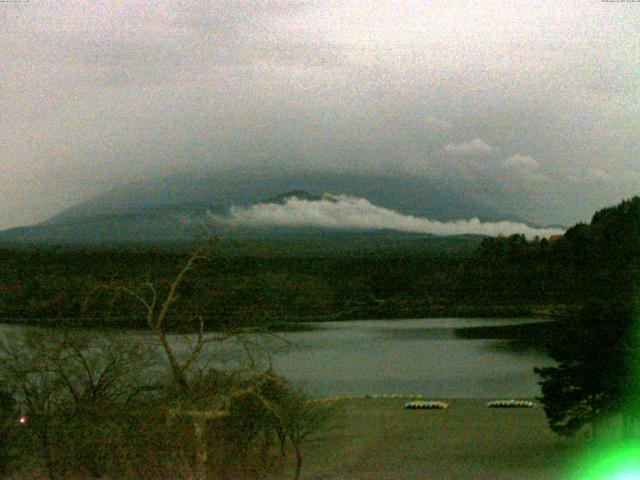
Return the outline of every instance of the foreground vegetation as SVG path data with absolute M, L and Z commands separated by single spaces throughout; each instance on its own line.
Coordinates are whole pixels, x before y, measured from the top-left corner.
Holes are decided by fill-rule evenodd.
M 152 372 L 157 360 L 147 345 L 104 335 L 90 340 L 82 333 L 53 334 L 35 331 L 21 340 L 13 337 L 4 347 L 2 371 L 3 381 L 0 432 L 0 474 L 22 478 L 66 479 L 71 478 L 172 478 L 258 478 L 292 469 L 300 476 L 303 457 L 300 449 L 309 436 L 325 428 L 330 420 L 330 409 L 323 404 L 311 401 L 271 371 L 191 369 L 181 387 L 173 378 Z
M 62 324 L 55 328 L 33 328 L 6 335 L 0 343 L 0 475 L 14 474 L 21 478 L 151 478 L 260 478 L 281 471 L 289 463 L 294 463 L 294 479 L 300 478 L 303 462 L 302 445 L 313 435 L 326 428 L 331 420 L 331 409 L 324 404 L 312 401 L 271 370 L 268 349 L 255 347 L 262 339 L 253 331 L 249 343 L 242 330 L 226 331 L 221 335 L 204 338 L 204 318 L 194 313 L 189 322 L 180 318 L 181 329 L 193 335 L 181 337 L 184 341 L 170 340 L 168 334 L 175 325 L 172 312 L 184 283 L 196 264 L 209 258 L 200 250 L 195 250 L 166 287 L 150 281 L 138 287 L 106 284 L 95 290 L 107 296 L 127 295 L 143 308 L 146 327 L 151 334 L 130 339 L 107 332 L 98 333 Z M 236 340 L 245 352 L 245 361 L 233 369 L 214 362 L 220 343 Z M 289 449 L 294 459 L 288 463 Z

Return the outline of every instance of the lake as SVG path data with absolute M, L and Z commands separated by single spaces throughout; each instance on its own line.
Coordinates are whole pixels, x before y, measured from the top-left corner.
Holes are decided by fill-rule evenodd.
M 452 398 L 532 397 L 539 394 L 536 375 L 532 371 L 534 366 L 551 365 L 551 361 L 544 353 L 509 339 L 481 338 L 460 338 L 460 331 L 467 335 L 476 328 L 481 332 L 486 329 L 479 327 L 533 324 L 535 319 L 417 319 L 334 322 L 314 324 L 314 330 L 283 334 L 294 345 L 290 350 L 274 355 L 273 362 L 275 369 L 297 384 L 303 385 L 312 393 L 319 395 L 342 395 L 419 394 L 437 398 Z
M 304 324 L 305 330 L 277 334 L 288 344 L 283 349 L 281 341 L 268 340 L 274 345 L 281 344 L 273 353 L 271 360 L 276 371 L 313 394 L 319 396 L 355 396 L 400 394 L 421 395 L 436 398 L 474 398 L 533 397 L 539 394 L 538 380 L 532 367 L 549 365 L 553 362 L 540 350 L 528 345 L 526 341 L 510 339 L 511 334 L 501 335 L 516 326 L 527 328 L 533 325 L 539 334 L 547 328 L 543 321 L 535 319 L 456 319 L 373 320 L 330 322 Z M 234 365 L 238 348 L 230 345 L 222 348 L 214 343 L 213 349 L 225 360 L 216 360 Z M 0 331 L 13 331 L 24 327 L 2 325 Z M 131 336 L 140 336 L 142 332 L 126 332 Z M 178 336 L 172 336 L 172 341 L 178 343 Z

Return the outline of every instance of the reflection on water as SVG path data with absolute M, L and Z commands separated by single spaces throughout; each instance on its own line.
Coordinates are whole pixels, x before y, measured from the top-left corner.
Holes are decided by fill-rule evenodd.
M 512 341 L 495 339 L 511 335 L 499 335 L 495 329 L 485 338 L 461 339 L 456 332 L 460 329 L 522 325 L 534 323 L 533 319 L 506 320 L 480 319 L 422 319 L 416 320 L 335 322 L 317 324 L 314 331 L 283 334 L 296 348 L 275 355 L 273 360 L 275 368 L 290 379 L 319 395 L 357 395 L 402 393 L 419 394 L 435 397 L 531 397 L 538 394 L 537 378 L 532 371 L 534 366 L 548 365 L 552 362 L 540 350 L 524 348 L 521 339 L 513 341 L 513 352 L 509 347 Z
M 317 396 L 347 395 L 359 396 L 403 393 L 424 395 L 435 398 L 463 397 L 532 397 L 539 394 L 537 379 L 532 370 L 534 366 L 550 365 L 551 360 L 540 351 L 530 347 L 522 337 L 522 333 L 536 327 L 524 326 L 537 322 L 533 319 L 421 319 L 417 320 L 385 320 L 313 323 L 306 330 L 280 333 L 278 339 L 266 339 L 249 336 L 245 339 L 254 350 L 262 348 L 271 352 L 271 360 L 276 371 Z M 222 345 L 215 342 L 208 347 L 206 361 L 215 364 L 234 364 L 241 349 L 237 344 L 226 343 Z M 0 334 L 18 330 L 24 327 L 0 325 Z M 172 336 L 170 340 L 177 345 L 190 339 L 183 336 Z M 138 330 L 123 333 L 129 337 L 146 335 Z M 501 327 L 519 325 L 520 329 L 499 329 L 486 327 Z M 208 334 L 210 339 L 217 334 Z

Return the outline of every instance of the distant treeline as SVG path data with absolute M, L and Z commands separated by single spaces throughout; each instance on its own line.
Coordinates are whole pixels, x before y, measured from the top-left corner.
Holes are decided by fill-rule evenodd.
M 348 255 L 297 258 L 276 256 L 227 256 L 217 253 L 214 246 L 210 260 L 199 262 L 188 275 L 180 290 L 180 298 L 173 311 L 177 316 L 202 315 L 214 322 L 239 322 L 246 323 L 306 319 L 328 319 L 411 316 L 415 311 L 439 305 L 454 298 L 455 283 L 464 265 L 464 256 L 443 253 L 434 255 L 427 251 L 406 256 L 388 252 L 360 256 Z M 144 282 L 151 281 L 161 289 L 166 288 L 189 257 L 190 251 L 182 248 L 168 249 L 137 248 L 97 249 L 80 249 L 44 248 L 0 251 L 0 317 L 15 319 L 38 319 L 73 318 L 83 315 L 101 322 L 106 317 L 131 325 L 137 323 L 143 313 L 136 301 L 122 291 L 98 288 L 104 286 L 125 286 L 145 294 Z
M 594 299 L 601 299 L 613 303 L 633 303 L 637 297 L 640 259 L 640 197 L 634 197 L 615 206 L 602 209 L 593 216 L 590 224 L 581 223 L 569 228 L 562 237 L 553 241 L 545 239 L 528 242 L 521 236 L 485 239 L 477 250 L 465 262 L 463 276 L 466 280 L 466 288 L 458 291 L 460 301 L 472 304 L 484 300 L 491 304 L 507 302 L 542 304 L 565 306 L 580 306 Z
M 371 318 L 402 318 L 422 316 L 517 316 L 555 314 L 592 296 L 617 295 L 622 285 L 637 273 L 629 270 L 629 258 L 639 253 L 637 241 L 627 230 L 640 228 L 629 220 L 629 210 L 639 210 L 640 198 L 634 199 L 596 213 L 590 225 L 578 224 L 557 240 L 537 239 L 529 242 L 521 235 L 484 239 L 476 250 L 460 251 L 413 249 L 406 253 L 396 250 L 381 250 L 359 255 L 347 254 L 296 257 L 276 255 L 228 255 L 212 246 L 210 260 L 199 262 L 186 278 L 174 311 L 177 317 L 203 315 L 213 328 L 218 323 L 253 323 L 304 320 Z M 121 290 L 98 288 L 102 286 L 123 286 L 145 295 L 145 282 L 150 281 L 160 289 L 167 288 L 190 254 L 189 248 L 78 248 L 32 247 L 0 250 L 0 318 L 19 320 L 84 318 L 99 324 L 110 321 L 133 327 L 143 321 L 141 305 Z

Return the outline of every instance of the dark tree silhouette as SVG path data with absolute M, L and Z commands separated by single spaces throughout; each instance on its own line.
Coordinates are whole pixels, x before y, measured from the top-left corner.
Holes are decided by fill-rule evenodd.
M 616 206 L 604 209 L 595 214 L 590 225 L 579 224 L 568 230 L 557 252 L 557 259 L 569 265 L 574 277 L 572 293 L 579 306 L 571 313 L 561 320 L 549 345 L 549 352 L 559 366 L 534 369 L 541 378 L 542 400 L 551 428 L 559 434 L 571 435 L 589 423 L 596 433 L 598 418 L 618 412 L 623 415 L 626 436 L 632 434 L 640 400 L 640 347 L 638 328 L 638 288 L 640 276 L 640 197 L 635 197 Z
M 572 435 L 585 425 L 591 425 L 593 434 L 597 433 L 598 420 L 605 415 L 621 411 L 629 394 L 627 372 L 630 366 L 633 352 L 632 343 L 633 316 L 628 305 L 592 303 L 563 318 L 561 327 L 550 345 L 550 355 L 560 363 L 556 367 L 536 368 L 535 372 L 541 377 L 542 401 L 551 429 L 562 435 Z

